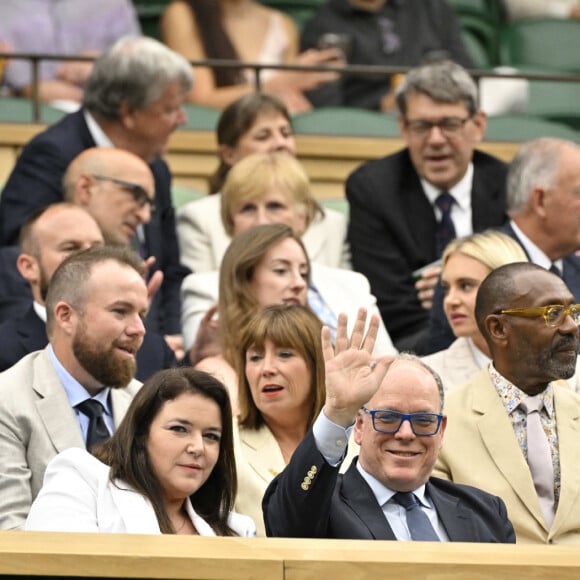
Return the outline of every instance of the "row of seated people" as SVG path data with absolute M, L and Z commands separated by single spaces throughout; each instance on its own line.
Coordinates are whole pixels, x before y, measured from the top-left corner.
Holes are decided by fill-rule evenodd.
M 289 16 L 253 0 L 215 2 L 215 0 L 177 0 L 169 4 L 161 20 L 162 39 L 170 47 L 190 60 L 225 59 L 266 64 L 336 65 L 353 64 L 409 67 L 418 65 L 423 60 L 444 54 L 463 65 L 473 68 L 474 64 L 465 47 L 453 8 L 444 0 L 432 0 L 426 9 L 421 1 L 399 3 L 382 0 L 332 0 L 322 5 L 300 34 Z M 2 48 L 22 52 L 95 56 L 110 47 L 116 39 L 129 34 L 139 34 L 139 24 L 131 0 L 108 0 L 104 2 L 86 2 L 81 6 L 71 1 L 47 2 L 7 0 L 0 9 L 0 40 Z M 395 110 L 394 91 L 401 75 L 341 76 L 334 72 L 279 72 L 265 70 L 261 76 L 262 89 L 282 99 L 292 113 L 309 110 L 314 106 L 350 106 L 378 110 Z M 254 72 L 238 68 L 211 68 L 200 66 L 195 68 L 196 80 L 188 95 L 190 102 L 222 109 L 239 97 L 255 90 Z M 69 61 L 65 63 L 49 60 L 40 63 L 38 97 L 65 107 L 82 102 L 85 85 L 92 69 L 91 61 Z M 15 93 L 29 96 L 34 94 L 32 67 L 26 59 L 12 59 L 6 64 L 5 79 L 7 88 Z M 489 107 L 503 112 L 522 106 L 522 84 L 504 80 L 505 88 L 494 84 Z
M 147 50 L 159 51 L 167 58 L 163 69 L 170 79 L 160 78 L 159 71 L 150 71 L 148 76 L 144 70 L 139 70 L 132 82 L 143 91 L 142 83 L 148 90 L 152 87 L 151 78 L 157 78 L 161 84 L 168 83 L 164 90 L 158 87 L 157 100 L 147 101 L 147 99 L 138 102 L 146 102 L 146 106 L 125 103 L 121 104 L 120 120 L 115 122 L 97 108 L 94 101 L 87 101 L 86 110 L 71 115 L 55 126 L 50 128 L 42 135 L 34 139 L 24 150 L 11 177 L 3 194 L 0 209 L 4 215 L 3 228 L 5 224 L 13 225 L 14 221 L 6 217 L 14 214 L 13 209 L 24 203 L 30 202 L 31 192 L 37 193 L 41 188 L 44 192 L 49 179 L 42 181 L 38 178 L 42 173 L 58 183 L 62 174 L 55 179 L 52 175 L 47 174 L 47 167 L 52 173 L 57 172 L 60 166 L 65 171 L 67 164 L 62 158 L 64 147 L 72 149 L 79 146 L 79 142 L 86 144 L 84 148 L 89 148 L 95 144 L 108 145 L 115 145 L 119 148 L 128 148 L 129 136 L 137 136 L 135 145 L 135 153 L 141 153 L 140 158 L 149 160 L 155 159 L 152 163 L 153 173 L 168 173 L 166 165 L 155 155 L 162 151 L 162 145 L 157 141 L 153 143 L 155 137 L 158 141 L 162 135 L 164 144 L 168 133 L 171 129 L 171 125 L 162 123 L 169 111 L 174 114 L 169 116 L 179 122 L 180 112 L 178 103 L 174 110 L 167 103 L 176 92 L 183 98 L 186 91 L 177 89 L 184 87 L 170 75 L 172 71 L 171 63 L 175 65 L 180 74 L 184 74 L 187 80 L 187 74 L 191 74 L 188 64 L 184 61 L 177 58 L 165 48 L 151 40 L 139 39 L 121 42 L 119 46 L 123 49 L 119 55 L 114 49 L 104 55 L 97 63 L 93 72 L 91 79 L 100 81 L 95 83 L 95 91 L 100 90 L 100 99 L 104 100 L 114 92 L 105 89 L 110 87 L 110 83 L 104 82 L 108 75 L 113 76 L 119 73 L 119 67 L 114 67 L 115 59 L 124 59 L 130 57 L 134 63 L 140 59 L 147 57 Z M 420 68 L 409 74 L 406 83 L 401 86 L 401 100 L 406 103 L 406 108 L 401 111 L 404 115 L 401 123 L 403 134 L 407 136 L 410 150 L 415 142 L 415 153 L 407 157 L 408 168 L 405 172 L 405 179 L 415 173 L 417 184 L 421 184 L 418 175 L 422 175 L 427 183 L 430 175 L 434 182 L 440 173 L 443 179 L 449 179 L 449 185 L 453 185 L 453 180 L 458 177 L 461 179 L 465 176 L 458 171 L 459 161 L 463 161 L 463 168 L 466 173 L 472 168 L 471 158 L 474 146 L 483 131 L 485 122 L 485 116 L 478 112 L 476 107 L 477 99 L 473 82 L 463 70 L 450 63 L 442 63 Z M 151 228 L 155 218 L 169 220 L 173 219 L 172 211 L 164 211 L 159 209 L 160 195 L 168 195 L 168 187 L 161 188 L 157 185 L 155 193 L 155 203 L 158 209 L 151 215 L 151 208 L 153 195 L 151 184 L 137 187 L 134 185 L 142 178 L 135 174 L 133 181 L 124 179 L 120 181 L 116 176 L 107 175 L 107 167 L 105 163 L 105 166 L 82 175 L 81 184 L 85 180 L 84 197 L 90 197 L 103 187 L 119 186 L 125 194 L 125 200 L 132 198 L 131 202 L 143 213 L 142 222 L 150 221 L 145 225 Z M 102 393 L 101 387 L 106 384 L 114 385 L 116 379 L 95 380 L 91 378 L 97 373 L 100 377 L 107 376 L 98 373 L 109 370 L 106 365 L 93 362 L 103 359 L 99 353 L 94 354 L 94 349 L 90 349 L 92 356 L 83 357 L 84 362 L 80 364 L 81 370 L 76 381 L 82 385 L 84 380 L 87 384 L 85 389 L 89 392 L 97 390 Z M 20 477 L 22 465 L 30 465 L 36 461 L 26 457 L 29 452 L 35 459 L 37 452 L 42 457 L 41 466 L 36 472 L 35 483 L 37 489 L 44 470 L 42 461 L 46 462 L 52 454 L 36 445 L 16 445 L 10 452 L 14 458 L 20 456 L 15 462 L 21 467 L 15 467 L 17 487 L 26 487 L 25 477 Z M 423 75 L 427 74 L 427 79 L 435 78 L 438 85 L 442 83 L 446 88 L 448 79 L 454 78 L 462 72 L 465 83 L 458 88 L 468 93 L 454 92 L 450 95 L 444 91 L 430 95 L 428 87 L 429 83 L 422 84 Z M 131 361 L 140 341 L 139 337 L 144 331 L 142 323 L 138 322 L 133 332 L 137 338 L 132 340 L 112 341 L 115 355 L 122 350 Z M 432 206 L 428 205 L 433 225 L 433 237 L 432 248 L 433 252 L 441 251 L 444 244 L 443 229 L 437 227 L 443 225 L 449 226 L 449 221 L 453 216 L 436 220 Z M 310 272 L 305 253 L 297 261 L 292 264 L 302 280 L 298 287 L 298 293 L 303 299 L 306 292 L 305 278 L 307 279 Z M 34 357 L 23 360 L 9 371 L 10 375 L 5 375 L 10 385 L 22 385 L 22 380 L 14 380 L 15 373 L 21 373 L 25 368 L 28 377 L 30 373 L 29 367 Z M 135 231 L 135 221 L 129 220 L 122 223 L 120 230 L 124 232 L 125 239 L 122 243 L 126 245 L 139 241 L 139 233 Z M 17 499 L 9 499 L 12 494 L 6 493 L 7 501 L 16 503 L 23 502 L 25 512 L 32 496 L 30 490 L 24 490 L 25 500 L 16 493 Z M 28 179 L 26 192 L 15 196 L 14 184 L 22 183 L 23 178 Z M 119 307 L 111 308 L 115 316 L 124 317 L 127 310 L 121 300 Z M 79 340 L 72 340 L 77 346 L 77 353 L 72 358 L 72 371 L 80 371 L 75 360 L 81 350 Z M 573 145 L 559 143 L 557 149 L 558 153 L 563 146 L 565 151 L 574 155 L 578 153 Z M 423 161 L 416 169 L 409 159 L 422 160 L 419 154 L 424 148 L 428 154 Z M 289 460 L 290 451 L 281 444 L 279 450 L 285 463 Z M 6 424 L 10 424 L 14 427 L 13 409 L 6 409 Z M 391 164 L 401 159 L 401 153 L 381 161 Z M 424 112 L 425 117 L 417 118 L 421 110 L 420 105 L 431 107 L 431 112 Z M 405 211 L 403 202 L 399 208 L 396 203 L 389 206 L 389 211 Z M 81 337 L 86 334 L 88 320 L 80 324 Z M 71 340 L 74 333 L 65 320 L 64 329 L 68 328 L 67 337 Z M 463 114 L 471 112 L 470 106 L 475 107 L 475 112 L 467 118 L 459 116 L 461 110 Z M 571 192 L 567 190 L 557 192 L 557 197 L 570 196 Z M 19 437 L 20 441 L 30 442 L 30 432 Z M 4 479 L 5 485 L 10 486 L 10 469 Z M 255 282 L 248 274 L 240 279 L 250 283 Z M 336 332 L 336 343 L 339 343 L 340 316 Z M 179 263 L 179 255 L 177 251 L 169 256 Z M 156 299 L 163 290 L 166 281 L 165 279 L 160 289 L 155 295 Z M 77 142 L 70 138 L 71 134 L 79 133 Z M 145 243 L 149 233 L 156 230 L 145 229 Z M 142 317 L 147 309 L 137 308 L 138 312 Z M 77 447 L 80 435 L 74 428 Z M 49 304 L 47 311 L 47 316 L 52 316 L 52 309 Z M 415 295 L 411 276 L 410 287 L 411 294 Z M 149 284 L 154 286 L 159 283 L 158 277 Z M 503 166 L 498 160 L 492 161 L 504 170 Z M 374 332 L 378 333 L 379 323 L 377 319 Z M 413 206 L 413 217 L 417 217 L 416 206 Z M 241 235 L 253 235 L 253 231 L 249 230 Z M 37 396 L 36 392 L 25 395 L 33 398 Z M 43 356 L 50 357 L 50 347 Z M 166 240 L 161 237 L 161 242 L 171 242 L 170 237 Z M 439 248 L 435 249 L 437 236 L 439 240 Z M 457 117 L 448 112 L 449 108 L 456 113 Z M 32 414 L 38 419 L 36 410 L 31 410 Z M 116 288 L 113 293 L 116 297 L 120 293 Z M 66 309 L 61 313 L 66 316 L 66 312 L 70 313 L 70 309 Z M 299 247 L 298 240 L 295 240 L 294 248 Z M 274 268 L 270 274 L 279 275 Z M 458 151 L 457 159 L 451 152 Z M 76 284 L 70 284 L 66 287 L 75 288 Z M 78 321 L 78 317 L 73 315 L 73 322 Z M 36 423 L 32 421 L 27 421 L 27 426 Z M 293 296 L 292 301 L 300 301 L 297 297 Z M 111 201 L 108 202 L 107 209 L 112 207 Z M 49 321 L 49 334 L 53 326 Z M 153 134 L 153 129 L 159 130 L 158 134 Z M 62 362 L 61 357 L 57 355 L 56 360 Z M 351 241 L 352 250 L 354 258 L 354 245 Z M 22 521 L 22 513 L 16 517 Z M 102 138 L 109 135 L 108 142 Z M 441 116 L 436 116 L 438 111 L 442 111 Z M 129 51 L 129 47 L 140 49 Z M 435 155 L 433 151 L 440 151 L 439 155 Z M 258 269 L 254 267 L 251 271 L 255 273 Z M 125 77 L 125 91 L 128 85 Z M 145 244 L 145 248 L 141 247 L 141 251 L 148 249 Z M 476 166 L 476 156 L 472 163 Z M 451 194 L 456 193 L 451 186 Z M 382 247 L 377 237 L 378 247 Z M 554 300 L 564 300 L 559 296 Z M 269 388 L 268 392 L 278 390 Z M 122 67 L 124 75 L 127 69 Z M 433 71 L 440 72 L 432 76 Z M 100 137 L 100 143 L 94 136 Z M 132 318 L 137 316 L 134 310 Z M 423 286 L 420 291 L 427 291 Z M 268 400 L 275 397 L 268 395 Z M 46 151 L 50 152 L 52 156 L 47 155 Z M 36 409 L 35 404 L 29 407 Z M 36 205 L 44 205 L 42 201 Z M 167 185 L 162 180 L 161 185 Z M 70 446 L 70 441 L 64 446 Z M 295 213 L 294 218 L 300 217 Z M 435 237 L 435 230 L 439 232 Z M 551 532 L 547 528 L 543 531 Z M 175 240 L 175 231 L 172 236 Z M 374 347 L 374 338 L 371 345 Z M 102 395 L 106 398 L 107 392 Z M 493 182 L 494 189 L 497 184 Z M 264 254 L 257 256 L 263 258 Z M 88 372 L 83 369 L 90 368 Z M 295 212 L 295 207 L 290 209 Z M 63 137 L 63 133 L 69 137 Z M 370 166 L 379 162 L 373 162 Z M 62 198 L 62 194 L 56 194 Z M 227 332 L 227 328 L 221 332 Z M 140 92 L 135 89 L 134 93 Z M 90 179 L 86 180 L 87 174 Z M 108 339 L 112 338 L 109 333 Z M 303 211 L 307 208 L 301 207 Z M 156 254 L 145 254 L 151 256 Z M 307 219 L 302 215 L 303 220 Z M 442 73 L 447 70 L 447 74 Z M 30 428 L 25 427 L 25 431 Z M 454 75 L 449 74 L 453 71 Z

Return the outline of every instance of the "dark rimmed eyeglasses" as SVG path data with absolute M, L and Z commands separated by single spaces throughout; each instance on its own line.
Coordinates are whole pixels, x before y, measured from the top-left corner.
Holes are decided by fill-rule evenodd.
M 131 195 L 140 208 L 144 208 L 148 204 L 152 213 L 155 209 L 154 202 L 145 189 L 141 185 L 131 182 L 108 176 L 93 174 L 92 177 L 99 181 L 106 181 L 119 186 L 131 194 Z
M 432 436 L 438 433 L 443 418 L 443 414 L 429 413 L 422 413 L 404 414 L 390 410 L 370 410 L 363 406 L 362 410 L 371 416 L 373 429 L 378 432 L 390 434 L 396 433 L 401 427 L 404 421 L 408 421 L 415 436 Z
M 472 119 L 472 116 L 464 118 L 454 117 L 444 117 L 438 121 L 422 120 L 405 120 L 405 124 L 410 133 L 417 137 L 425 137 L 431 134 L 432 128 L 437 127 L 446 137 L 451 137 L 459 133 L 468 121 Z
M 497 314 L 502 314 L 523 317 L 543 317 L 548 327 L 556 327 L 561 325 L 564 321 L 567 315 L 571 317 L 576 325 L 580 325 L 580 304 L 573 304 L 568 306 L 560 305 L 549 305 L 541 307 L 530 307 L 510 309 L 504 309 L 497 312 Z

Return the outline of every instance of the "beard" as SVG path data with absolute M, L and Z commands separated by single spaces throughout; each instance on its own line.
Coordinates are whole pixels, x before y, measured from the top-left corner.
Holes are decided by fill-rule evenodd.
M 572 358 L 568 356 L 568 360 L 562 360 L 558 355 L 561 351 L 565 351 L 574 349 L 578 351 L 578 340 L 569 335 L 560 340 L 548 351 L 544 354 L 539 356 L 537 360 L 538 366 L 546 370 L 552 375 L 553 379 L 569 379 L 575 374 L 576 368 L 576 357 Z
M 73 339 L 72 347 L 74 355 L 84 369 L 94 378 L 105 386 L 113 388 L 125 388 L 134 377 L 136 370 L 136 359 L 120 358 L 115 348 L 122 345 L 116 339 L 111 346 L 105 348 L 101 347 L 91 340 L 85 326 L 81 325 L 78 329 Z M 140 340 L 130 346 L 137 351 L 140 345 Z

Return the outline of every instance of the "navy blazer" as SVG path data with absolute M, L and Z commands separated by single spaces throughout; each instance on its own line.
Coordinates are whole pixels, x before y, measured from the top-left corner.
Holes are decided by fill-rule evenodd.
M 316 447 L 311 429 L 295 452 L 285 470 L 274 479 L 266 490 L 262 504 L 267 536 L 343 539 L 366 539 L 397 540 L 371 489 L 357 470 L 355 458 L 345 474 L 339 476 L 339 467 L 329 466 Z M 427 483 L 426 489 L 450 541 L 498 543 L 515 543 L 515 535 L 503 501 L 499 498 L 475 488 L 432 477 Z
M 408 148 L 386 157 L 366 163 L 349 176 L 345 187 L 350 209 L 348 239 L 351 247 L 353 268 L 366 276 L 376 297 L 383 320 L 396 346 L 402 338 L 426 330 L 429 314 L 420 304 L 414 286 L 413 271 L 432 262 L 437 258 L 435 238 L 436 224 L 434 211 L 424 192 L 418 175 L 410 158 Z M 501 226 L 506 220 L 505 184 L 508 166 L 498 159 L 476 150 L 473 157 L 474 173 L 471 198 L 473 231 L 478 232 L 488 228 Z
M 0 246 L 17 245 L 20 227 L 35 210 L 63 200 L 61 182 L 68 165 L 80 152 L 95 146 L 82 110 L 68 115 L 35 137 L 24 147 L 7 181 L 0 200 Z M 156 209 L 149 223 L 145 225 L 145 251 L 147 256 L 155 256 L 156 260 L 151 273 L 160 268 L 164 274 L 164 281 L 160 290 L 153 298 L 147 320 L 147 328 L 162 334 L 180 334 L 180 290 L 182 279 L 190 272 L 180 264 L 174 213 L 171 197 L 171 177 L 167 164 L 161 159 L 157 159 L 150 164 L 155 180 L 155 201 Z
M 0 372 L 9 368 L 19 361 L 22 357 L 32 352 L 45 348 L 48 343 L 45 323 L 35 312 L 33 306 L 29 305 L 28 309 L 21 315 L 4 321 L 0 326 Z M 157 371 L 162 369 L 175 367 L 177 363 L 173 352 L 161 335 L 149 332 L 145 334 L 142 346 L 136 355 L 137 369 L 135 378 L 142 382 Z

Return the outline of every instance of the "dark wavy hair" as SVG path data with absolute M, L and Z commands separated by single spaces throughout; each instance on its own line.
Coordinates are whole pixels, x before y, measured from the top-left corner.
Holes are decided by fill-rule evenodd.
M 219 59 L 240 61 L 239 56 L 224 28 L 222 20 L 222 12 L 219 0 L 186 0 L 195 17 L 206 57 L 210 59 Z M 219 87 L 239 85 L 245 83 L 241 68 L 213 67 L 212 70 L 216 86 Z
M 219 456 L 216 464 L 206 482 L 189 498 L 195 511 L 208 522 L 217 535 L 232 536 L 237 535 L 228 525 L 227 520 L 232 509 L 237 491 L 237 479 L 234 456 L 232 414 L 229 397 L 223 384 L 207 373 L 188 367 L 160 370 L 147 380 L 134 398 L 123 420 L 111 438 L 93 453 L 110 468 L 110 480 L 117 485 L 116 479 L 122 480 L 151 501 L 162 533 L 176 533 L 165 509 L 161 484 L 153 474 L 147 451 L 147 442 L 151 424 L 166 402 L 173 400 L 183 394 L 196 394 L 215 401 L 220 409 L 222 428 Z

